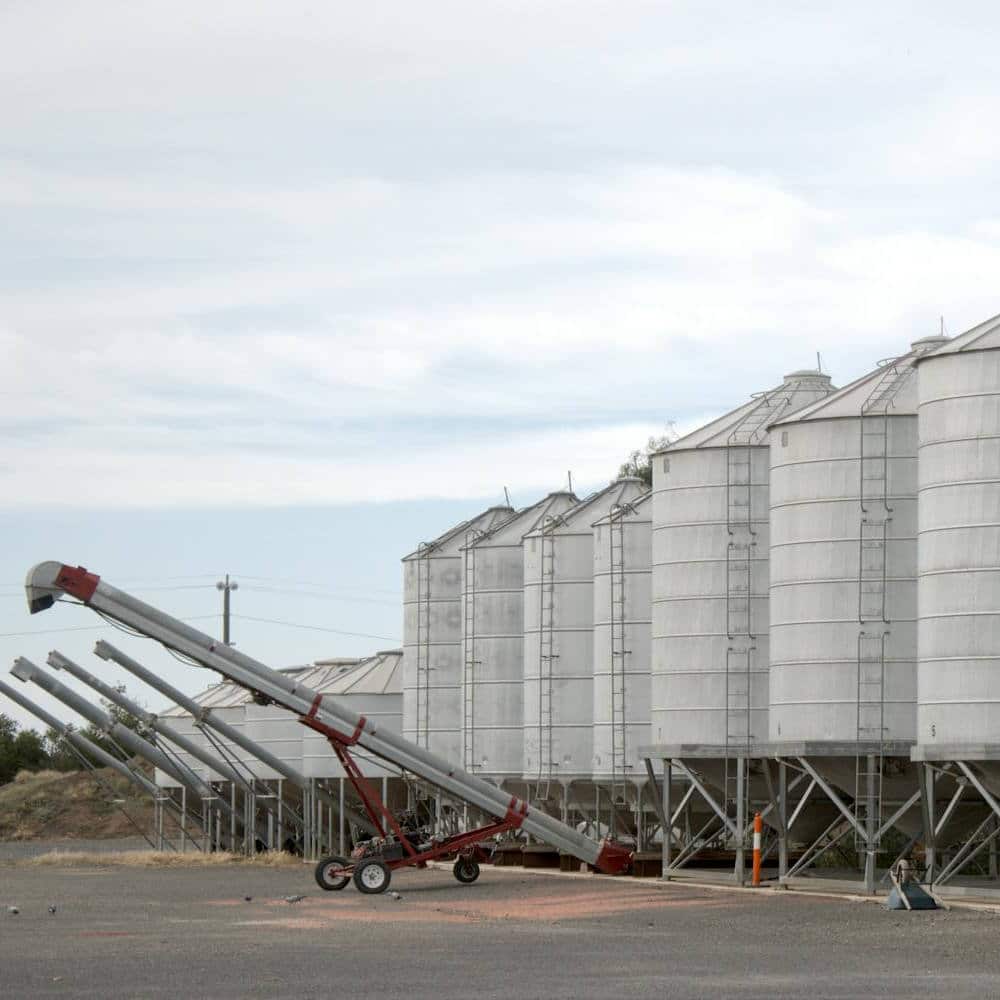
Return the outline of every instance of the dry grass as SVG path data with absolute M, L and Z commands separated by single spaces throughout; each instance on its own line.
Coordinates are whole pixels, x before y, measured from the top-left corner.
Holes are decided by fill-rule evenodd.
M 270 852 L 248 857 L 228 852 L 203 853 L 193 850 L 183 853 L 166 851 L 140 850 L 109 852 L 98 852 L 55 850 L 17 862 L 19 867 L 121 867 L 144 868 L 176 868 L 215 867 L 233 864 L 267 868 L 283 868 L 300 867 L 304 864 L 301 858 L 285 852 Z
M 17 784 L 25 784 L 30 782 L 43 783 L 55 780 L 63 780 L 66 776 L 67 772 L 61 772 L 53 770 L 44 770 L 34 771 L 22 769 L 13 777 L 13 782 Z
M 129 814 L 145 829 L 152 823 L 152 802 L 127 779 L 112 771 L 101 769 L 93 775 L 84 772 L 20 771 L 12 781 L 0 786 L 0 840 L 25 840 L 74 838 L 103 839 L 134 835 L 135 828 L 112 800 L 116 798 L 122 800 Z

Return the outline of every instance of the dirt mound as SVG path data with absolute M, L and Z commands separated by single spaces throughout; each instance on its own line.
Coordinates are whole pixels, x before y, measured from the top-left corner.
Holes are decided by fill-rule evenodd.
M 0 787 L 0 840 L 22 840 L 68 838 L 104 839 L 136 835 L 136 828 L 123 813 L 123 809 L 146 831 L 152 826 L 152 800 L 125 778 L 108 769 L 100 769 L 95 772 L 22 771 L 9 783 Z

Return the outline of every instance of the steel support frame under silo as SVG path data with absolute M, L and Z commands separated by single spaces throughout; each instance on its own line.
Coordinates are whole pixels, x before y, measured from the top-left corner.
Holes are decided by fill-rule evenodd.
M 978 894 L 1000 895 L 1000 797 L 993 791 L 1000 776 L 1000 746 L 993 743 L 950 747 L 917 746 L 912 749 L 912 760 L 920 767 L 921 799 L 924 831 L 924 881 L 935 889 L 946 886 L 952 891 L 972 891 Z M 949 837 L 945 829 L 960 806 L 978 808 L 973 822 L 958 836 Z M 983 870 L 977 877 L 993 884 L 972 884 L 970 866 L 977 862 Z M 954 782 L 954 789 L 938 795 L 938 786 L 947 781 Z M 958 876 L 966 877 L 961 887 L 952 882 Z M 984 777 L 983 771 L 990 773 L 990 778 Z
M 733 879 L 742 886 L 749 879 L 746 865 L 752 836 L 754 815 L 759 812 L 764 822 L 763 861 L 777 854 L 777 879 L 780 886 L 791 884 L 828 852 L 837 851 L 850 869 L 858 870 L 841 843 L 851 835 L 864 860 L 857 883 L 869 894 L 878 889 L 877 851 L 883 835 L 921 805 L 919 782 L 896 805 L 887 819 L 871 803 L 883 801 L 876 788 L 867 788 L 867 801 L 859 805 L 823 773 L 832 758 L 856 768 L 858 760 L 868 760 L 867 774 L 876 775 L 870 759 L 879 755 L 909 761 L 911 744 L 870 744 L 761 744 L 742 748 L 720 745 L 665 745 L 641 748 L 649 768 L 656 759 L 664 764 L 661 813 L 665 826 L 662 844 L 662 877 L 667 880 L 678 876 L 680 870 L 695 863 L 700 850 L 717 847 L 733 853 Z M 820 805 L 830 818 L 798 842 L 807 846 L 792 862 L 789 847 Z M 708 806 L 708 819 L 691 824 L 691 803 Z M 920 837 L 910 837 L 898 857 L 907 857 Z M 679 799 L 675 799 L 678 775 L 690 783 Z M 732 774 L 735 796 L 731 803 L 726 790 Z M 705 772 L 717 772 L 707 779 Z
M 835 851 L 847 864 L 847 868 L 860 872 L 860 879 L 847 879 L 867 894 L 875 894 L 880 886 L 888 884 L 888 871 L 897 861 L 908 858 L 924 833 L 923 823 L 919 822 L 921 799 L 919 778 L 907 776 L 902 768 L 909 766 L 912 743 L 905 741 L 870 741 L 774 743 L 762 747 L 768 758 L 806 778 L 810 782 L 803 799 L 810 797 L 834 808 L 830 821 L 810 843 L 803 854 L 779 878 L 784 884 L 791 884 L 828 852 Z M 878 861 L 883 839 L 892 829 L 905 838 L 904 846 L 895 849 L 880 877 Z M 865 776 L 863 792 L 852 795 L 844 786 L 857 788 L 856 777 L 859 773 Z M 917 821 L 916 833 L 907 832 L 900 824 L 908 817 Z M 845 766 L 843 779 L 839 784 L 830 774 L 839 765 Z M 894 789 L 887 789 L 888 776 L 898 771 Z M 785 839 L 795 831 L 790 821 L 784 831 Z M 857 867 L 851 863 L 852 847 L 861 864 Z M 845 850 L 842 843 L 849 838 L 854 842 Z
M 659 812 L 662 830 L 662 878 L 669 880 L 694 861 L 699 851 L 715 848 L 733 852 L 733 879 L 742 886 L 746 879 L 746 848 L 752 833 L 754 812 L 770 815 L 776 808 L 773 797 L 762 796 L 760 786 L 751 794 L 750 771 L 752 763 L 764 760 L 754 746 L 741 746 L 680 744 L 645 747 L 639 749 L 650 775 L 654 774 L 654 761 L 662 761 L 663 771 Z M 770 856 L 779 844 L 772 836 L 765 845 L 765 855 Z M 776 786 L 784 789 L 784 772 Z M 702 806 L 694 819 L 694 805 Z

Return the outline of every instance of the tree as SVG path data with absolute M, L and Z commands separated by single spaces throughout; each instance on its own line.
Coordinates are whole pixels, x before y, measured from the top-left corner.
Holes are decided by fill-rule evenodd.
M 24 769 L 37 770 L 46 766 L 49 760 L 43 737 L 33 730 L 18 730 L 17 723 L 9 717 L 0 713 L 0 784 L 4 784 L 12 780 L 19 771 Z
M 50 728 L 45 735 L 45 746 L 48 757 L 48 768 L 62 772 L 70 772 L 80 770 L 83 766 L 79 758 L 67 742 L 62 737 L 60 732 Z
M 146 727 L 142 720 L 127 711 L 118 705 L 102 698 L 100 704 L 105 713 L 110 716 L 113 721 L 140 735 L 145 735 Z M 92 724 L 81 732 L 86 738 L 114 756 L 120 756 L 117 746 L 113 740 L 100 728 Z M 124 684 L 115 685 L 115 690 L 122 694 L 127 694 Z
M 677 439 L 673 421 L 668 421 L 666 433 L 662 435 L 649 437 L 644 447 L 631 452 L 627 459 L 620 467 L 618 473 L 619 477 L 628 476 L 634 476 L 642 479 L 646 486 L 652 488 L 652 469 L 651 456 Z

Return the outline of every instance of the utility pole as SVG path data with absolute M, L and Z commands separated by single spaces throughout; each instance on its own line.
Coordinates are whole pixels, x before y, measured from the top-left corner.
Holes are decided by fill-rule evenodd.
M 230 592 L 238 589 L 238 583 L 230 580 L 229 574 L 226 574 L 224 581 L 218 581 L 216 585 L 217 589 L 223 593 L 223 641 L 226 645 L 230 645 Z

